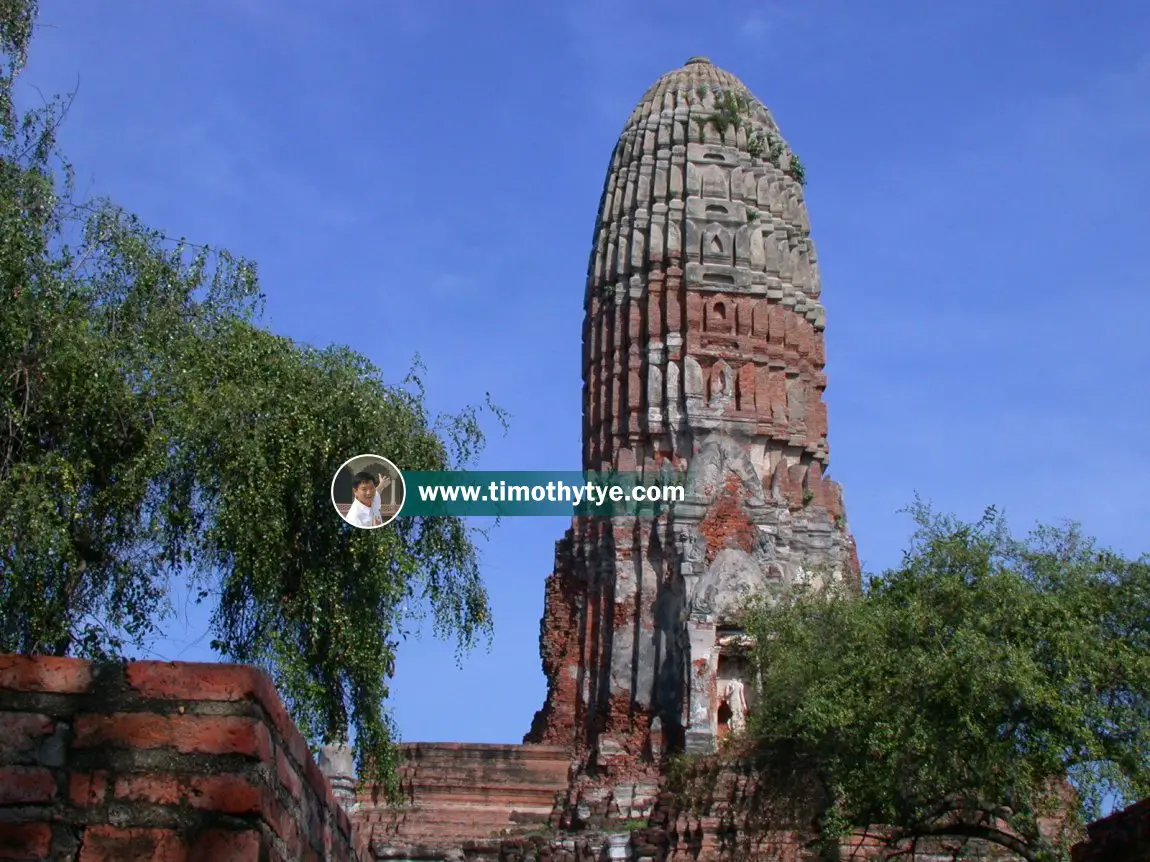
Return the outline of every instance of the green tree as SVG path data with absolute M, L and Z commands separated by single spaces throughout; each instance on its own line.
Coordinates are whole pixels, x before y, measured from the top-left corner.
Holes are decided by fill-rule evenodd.
M 871 580 L 861 599 L 800 589 L 780 603 L 755 602 L 746 617 L 761 694 L 745 735 L 724 756 L 683 770 L 696 777 L 727 762 L 749 777 L 731 810 L 750 819 L 753 833 L 797 825 L 825 849 L 852 832 L 869 830 L 903 859 L 941 847 L 960 854 L 973 842 L 997 845 L 1026 860 L 1066 859 L 1081 826 L 1098 816 L 1104 798 L 1125 804 L 1150 794 L 1150 563 L 1101 550 L 1075 528 L 1042 528 L 1023 541 L 1012 538 L 1002 517 L 992 509 L 976 524 L 936 515 L 920 503 L 911 508 L 919 528 L 899 567 Z
M 158 635 L 172 610 L 172 590 L 190 583 L 199 601 L 212 601 L 214 646 L 224 657 L 263 666 L 272 674 L 301 728 L 314 741 L 344 741 L 353 730 L 361 774 L 387 782 L 394 778 L 394 733 L 385 705 L 398 640 L 411 616 L 430 611 L 437 634 L 455 637 L 463 650 L 490 633 L 491 619 L 472 534 L 458 518 L 400 519 L 376 531 L 356 531 L 336 517 L 329 498 L 331 476 L 347 457 L 367 449 L 388 456 L 404 470 L 444 470 L 471 464 L 483 447 L 482 408 L 469 407 L 454 416 L 430 417 L 416 372 L 396 385 L 385 383 L 378 369 L 348 348 L 314 349 L 275 335 L 258 326 L 261 299 L 254 266 L 227 253 L 168 239 L 107 201 L 77 202 L 54 135 L 67 105 L 60 100 L 21 114 L 12 97 L 38 11 L 33 0 L 0 0 L 0 423 L 0 651 L 116 657 Z

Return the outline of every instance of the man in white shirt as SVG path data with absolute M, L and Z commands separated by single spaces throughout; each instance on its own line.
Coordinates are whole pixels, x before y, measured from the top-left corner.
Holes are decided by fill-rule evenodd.
M 383 481 L 386 477 L 381 476 L 378 480 L 369 473 L 361 471 L 353 476 L 352 483 L 354 499 L 346 516 L 346 520 L 355 526 L 363 528 L 371 528 L 382 525 L 382 519 L 380 513 L 378 487 L 385 487 Z

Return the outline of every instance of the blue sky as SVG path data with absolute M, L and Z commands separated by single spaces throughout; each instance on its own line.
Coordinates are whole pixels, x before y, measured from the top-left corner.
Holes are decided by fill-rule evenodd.
M 769 107 L 808 168 L 808 198 L 828 309 L 829 404 L 832 475 L 844 484 L 850 522 L 866 569 L 895 564 L 910 527 L 899 511 L 918 491 L 941 508 L 971 517 L 993 502 L 1020 528 L 1070 517 L 1105 543 L 1132 554 L 1150 549 L 1150 437 L 1147 203 L 1150 193 L 1150 9 L 1135 0 L 1091 4 L 1049 0 L 730 2 L 707 4 L 637 0 L 475 3 L 458 0 L 202 0 L 158 3 L 45 1 L 27 79 L 46 94 L 80 88 L 62 136 L 83 193 L 109 195 L 168 233 L 227 247 L 258 262 L 273 330 L 313 344 L 350 343 L 398 381 L 417 352 L 424 358 L 432 407 L 446 411 L 491 395 L 513 415 L 511 433 L 491 441 L 483 469 L 577 470 L 580 456 L 580 336 L 584 282 L 594 217 L 611 148 L 632 106 L 659 75 L 700 53 L 739 76 Z M 427 638 L 404 646 L 393 691 L 399 729 L 408 740 L 519 741 L 545 694 L 536 646 L 544 586 L 563 519 L 505 520 L 482 549 L 497 629 L 494 643 L 455 666 L 452 646 Z M 154 653 L 168 659 L 210 659 L 202 616 L 176 622 Z

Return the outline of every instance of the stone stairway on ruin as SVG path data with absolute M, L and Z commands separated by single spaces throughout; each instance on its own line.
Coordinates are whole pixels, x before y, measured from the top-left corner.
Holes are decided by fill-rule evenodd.
M 569 752 L 562 746 L 438 743 L 418 743 L 404 746 L 405 763 L 400 772 L 405 801 L 395 806 L 380 805 L 363 795 L 354 818 L 369 832 L 372 850 L 377 858 L 413 858 L 410 854 L 417 851 L 424 858 L 435 858 L 434 852 L 511 835 L 522 835 L 545 829 L 558 799 L 567 789 L 571 760 Z

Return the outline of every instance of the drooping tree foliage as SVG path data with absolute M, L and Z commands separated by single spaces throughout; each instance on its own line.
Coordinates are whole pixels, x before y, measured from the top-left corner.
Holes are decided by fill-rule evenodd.
M 866 832 L 903 858 L 962 857 L 975 842 L 989 843 L 1027 860 L 1065 860 L 1083 825 L 1099 816 L 1104 800 L 1120 806 L 1150 795 L 1150 563 L 1102 550 L 1073 527 L 1040 529 L 1024 540 L 1013 539 L 1001 515 L 991 509 L 976 524 L 936 515 L 919 502 L 911 510 L 919 527 L 899 567 L 871 579 L 861 599 L 837 594 L 832 590 L 797 590 L 780 603 L 755 602 L 745 617 L 761 692 L 745 733 L 716 758 L 681 762 L 678 776 L 697 803 L 715 800 L 698 792 L 726 768 L 741 776 L 738 791 L 729 794 L 731 821 L 745 823 L 749 837 L 794 827 L 818 846 L 836 846 L 850 832 Z
M 472 535 L 458 518 L 402 519 L 375 531 L 358 531 L 339 520 L 328 496 L 334 470 L 350 455 L 373 450 L 412 470 L 454 469 L 470 463 L 483 447 L 482 410 L 470 407 L 453 416 L 431 418 L 417 376 L 389 385 L 369 362 L 347 348 L 312 349 L 259 327 L 260 295 L 254 265 L 223 252 L 171 240 L 107 201 L 77 201 L 55 137 L 65 104 L 59 101 L 21 113 L 13 91 L 29 45 L 37 12 L 34 0 L 1 0 L 0 17 L 0 387 L 0 651 L 118 657 L 161 633 L 171 614 L 173 591 L 191 585 L 197 599 L 213 603 L 213 643 L 224 657 L 268 668 L 300 725 L 313 741 L 343 741 L 353 730 L 362 774 L 384 780 L 394 776 L 393 730 L 384 706 L 398 638 L 411 614 L 430 611 L 439 634 L 456 637 L 464 650 L 489 633 L 491 620 Z

